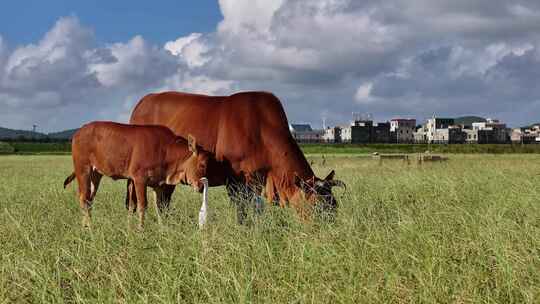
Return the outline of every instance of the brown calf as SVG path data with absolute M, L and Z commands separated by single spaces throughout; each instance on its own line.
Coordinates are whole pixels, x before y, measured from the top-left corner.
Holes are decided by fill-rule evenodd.
M 90 222 L 90 207 L 98 189 L 101 178 L 104 174 L 114 179 L 129 179 L 133 181 L 134 188 L 130 196 L 129 210 L 131 214 L 135 209 L 135 197 L 139 216 L 139 227 L 142 228 L 144 221 L 144 212 L 147 207 L 146 186 L 158 189 L 167 185 L 176 185 L 180 183 L 192 185 L 197 191 L 202 191 L 203 184 L 199 180 L 206 175 L 207 164 L 212 155 L 198 147 L 194 138 L 189 135 L 187 142 L 184 138 L 176 136 L 169 128 L 158 126 L 147 126 L 129 125 L 110 122 L 93 122 L 85 125 L 74 134 L 72 141 L 72 152 L 74 171 L 64 182 L 64 188 L 76 178 L 79 186 L 79 194 L 80 206 L 83 212 L 83 225 L 88 226 Z

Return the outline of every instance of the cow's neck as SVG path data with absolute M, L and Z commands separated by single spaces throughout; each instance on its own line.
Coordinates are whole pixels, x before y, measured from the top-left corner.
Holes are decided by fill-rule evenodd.
M 303 181 L 307 181 L 315 176 L 312 169 L 304 155 L 296 143 L 290 147 L 293 152 L 286 158 L 279 160 L 279 165 L 273 167 L 270 173 L 275 190 L 280 197 L 280 200 L 289 201 L 297 200 L 303 198 L 301 188 L 296 185 L 295 181 L 297 176 Z

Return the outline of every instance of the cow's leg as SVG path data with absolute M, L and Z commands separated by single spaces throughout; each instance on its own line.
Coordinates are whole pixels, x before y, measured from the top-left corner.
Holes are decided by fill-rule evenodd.
M 102 176 L 102 174 L 101 174 L 95 170 L 92 170 L 92 172 L 90 176 L 91 183 L 90 187 L 91 191 L 90 197 L 90 201 L 93 201 L 98 190 Z
M 232 203 L 236 206 L 237 212 L 237 221 L 240 225 L 244 224 L 247 214 L 246 208 L 249 201 L 247 195 L 247 187 L 242 183 L 233 180 L 229 180 L 226 185 L 227 192 L 230 199 Z
M 170 200 L 172 193 L 174 190 L 174 186 L 172 187 L 172 191 L 170 186 L 166 185 L 155 187 L 153 189 L 153 201 L 157 218 L 160 226 L 162 225 L 162 216 L 166 216 L 169 210 Z
M 89 227 L 91 223 L 91 200 L 90 202 L 91 194 L 91 190 L 90 188 L 91 182 L 89 170 L 86 172 L 80 172 L 77 175 L 77 179 L 79 187 L 79 201 L 82 214 L 83 215 L 82 222 L 83 227 Z
M 263 213 L 264 209 L 264 200 L 262 196 L 263 188 L 263 183 L 259 182 L 257 182 L 248 186 L 249 190 L 251 190 L 249 194 L 252 202 L 254 202 L 254 206 L 255 214 L 260 215 Z
M 137 206 L 139 217 L 139 229 L 142 230 L 144 225 L 145 209 L 146 211 L 147 206 L 146 187 L 146 183 L 143 181 L 135 179 L 134 182 L 135 190 L 137 198 Z
M 266 172 L 256 172 L 256 173 L 249 175 L 245 177 L 247 187 L 246 195 L 249 202 L 252 203 L 256 215 L 260 215 L 263 213 L 264 209 L 263 189 L 265 188 L 267 180 Z
M 156 197 L 156 204 L 159 211 L 162 214 L 166 213 L 169 209 L 172 196 L 173 193 L 175 189 L 175 185 L 163 185 L 154 189 Z

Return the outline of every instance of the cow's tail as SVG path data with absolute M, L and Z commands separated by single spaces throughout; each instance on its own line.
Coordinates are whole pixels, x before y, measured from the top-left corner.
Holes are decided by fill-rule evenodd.
M 72 174 L 65 179 L 64 184 L 64 189 L 74 180 L 76 176 L 74 172 Z

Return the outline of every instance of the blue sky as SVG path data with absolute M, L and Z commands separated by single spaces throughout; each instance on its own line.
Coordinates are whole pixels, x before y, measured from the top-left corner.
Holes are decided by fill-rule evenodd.
M 116 0 L 112 1 L 98 0 L 85 1 L 81 0 L 19 0 L 17 1 L 5 1 L 1 4 L 0 15 L 0 32 L 6 40 L 15 45 L 25 44 L 37 41 L 51 28 L 60 17 L 72 15 L 78 17 L 81 23 L 91 26 L 94 30 L 99 41 L 106 42 L 124 41 L 136 35 L 141 35 L 156 43 L 162 43 L 193 32 L 200 32 L 205 33 L 214 31 L 217 24 L 222 18 L 217 1 L 213 0 L 198 0 L 194 1 L 170 0 L 149 1 L 135 0 Z
M 278 0 L 116 1 L 21 0 L 2 2 L 0 9 L 0 127 L 29 129 L 35 123 L 45 132 L 77 127 L 91 120 L 128 121 L 133 106 L 147 93 L 169 90 L 218 95 L 225 95 L 248 90 L 272 91 L 283 103 L 290 122 L 321 125 L 323 116 L 328 125 L 341 125 L 350 122 L 352 112 L 369 113 L 377 121 L 399 118 L 415 118 L 420 122 L 434 115 L 448 117 L 476 115 L 503 120 L 513 127 L 540 121 L 540 2 L 536 0 L 387 0 Z

